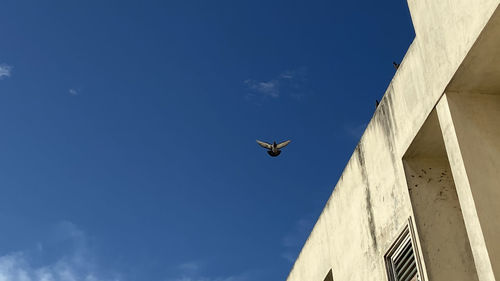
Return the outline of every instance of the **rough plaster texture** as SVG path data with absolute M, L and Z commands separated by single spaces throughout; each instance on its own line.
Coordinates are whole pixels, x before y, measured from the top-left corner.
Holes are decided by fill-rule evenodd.
M 500 221 L 499 217 L 500 211 L 500 167 L 500 95 L 455 93 L 456 94 L 447 94 L 451 114 L 455 127 L 465 167 L 476 206 L 479 219 L 490 258 L 493 261 L 500 261 Z M 492 263 L 495 276 L 500 279 L 500 262 Z
M 471 190 L 469 181 L 462 156 L 455 129 L 448 104 L 447 96 L 445 94 L 437 104 L 436 108 L 443 137 L 457 192 L 463 214 L 464 221 L 470 243 L 479 280 L 495 280 L 490 260 L 478 216 L 475 202 Z
M 471 75 L 463 65 L 475 65 L 475 73 L 482 64 L 473 59 L 470 63 L 467 59 L 473 45 L 476 53 L 481 53 L 480 49 L 493 45 L 490 37 L 497 34 L 494 26 L 500 17 L 497 12 L 500 0 L 462 0 L 446 1 L 424 0 L 408 0 L 416 32 L 416 36 L 359 143 L 294 265 L 287 279 L 291 281 L 322 281 L 331 269 L 335 280 L 387 280 L 383 256 L 410 217 L 415 215 L 412 204 L 402 160 L 424 123 L 431 112 L 449 86 L 460 88 L 459 84 L 450 83 L 458 72 L 464 80 Z M 456 207 L 458 199 L 463 212 L 464 222 L 474 258 L 478 280 L 495 280 L 490 257 L 494 257 L 493 263 L 498 266 L 497 247 L 482 235 L 483 212 L 475 210 L 476 204 L 470 189 L 473 185 L 468 182 L 468 160 L 463 162 L 457 136 L 451 117 L 442 114 L 448 107 L 446 102 L 438 113 L 448 157 L 457 191 L 451 189 L 451 180 L 448 185 L 449 198 L 457 194 L 442 210 Z M 424 250 L 420 242 L 426 234 L 416 225 L 417 248 L 420 253 Z M 422 280 L 454 280 L 442 277 L 429 278 L 427 266 L 424 258 Z M 485 234 L 496 230 L 496 226 L 486 227 Z M 463 246 L 463 254 L 466 258 L 467 247 Z M 464 238 L 463 227 L 458 234 Z M 490 71 L 498 71 L 493 66 Z M 455 211 L 455 220 L 459 217 Z
M 436 111 L 434 110 L 423 125 L 403 158 L 410 197 L 413 209 L 415 222 L 419 235 L 422 255 L 425 261 L 427 274 L 430 280 L 454 280 L 473 281 L 478 279 L 459 201 L 447 155 Z
M 457 194 L 448 162 L 446 158 L 443 159 L 413 159 L 407 163 L 408 183 L 410 190 L 410 195 L 420 239 L 422 252 L 426 266 L 429 280 L 473 281 L 478 279 L 469 242 L 467 235 Z

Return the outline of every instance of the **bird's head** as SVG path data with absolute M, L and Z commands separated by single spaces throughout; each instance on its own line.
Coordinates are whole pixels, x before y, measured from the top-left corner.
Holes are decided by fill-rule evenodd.
M 273 145 L 274 148 L 275 146 L 276 148 L 277 144 L 274 140 Z

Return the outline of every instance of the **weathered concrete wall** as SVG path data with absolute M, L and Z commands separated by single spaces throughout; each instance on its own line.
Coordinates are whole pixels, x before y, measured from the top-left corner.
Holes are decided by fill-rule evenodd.
M 435 158 L 433 159 L 413 159 L 407 162 L 408 184 L 417 227 L 419 234 L 421 247 L 427 270 L 428 280 L 436 280 L 473 281 L 478 279 L 469 242 L 466 231 L 460 206 L 450 167 L 446 158 Z
M 413 212 L 402 159 L 424 122 L 439 100 L 470 49 L 499 5 L 500 0 L 462 0 L 446 1 L 424 0 L 410 0 L 409 4 L 416 31 L 416 36 L 388 89 L 345 169 L 325 207 L 286 280 L 293 281 L 322 281 L 332 268 L 334 280 L 387 280 L 385 265 L 383 256 Z M 478 269 L 479 280 L 495 280 L 488 268 L 489 258 L 485 258 L 485 266 Z M 484 250 L 474 252 L 474 257 L 484 258 Z M 466 228 L 477 226 L 466 221 Z M 424 271 L 424 280 L 430 280 Z M 417 248 L 422 251 L 421 245 L 417 243 Z M 419 236 L 417 228 L 417 241 Z
M 407 162 L 408 184 L 417 227 L 419 232 L 420 242 L 429 280 L 438 280 L 471 281 L 478 280 L 469 241 L 467 235 L 457 194 L 448 162 L 446 159 L 413 159 Z
M 444 95 L 437 104 L 436 109 L 449 162 L 452 172 L 458 196 L 463 214 L 464 221 L 470 243 L 479 280 L 495 280 L 492 267 L 478 215 L 475 201 L 471 189 L 467 173 L 458 141 L 448 102 L 447 95 Z
M 495 277 L 500 278 L 500 179 L 500 95 L 456 93 L 447 94 L 452 118 L 453 118 L 460 148 L 476 206 L 479 219 L 491 261 L 498 261 L 492 264 Z
M 465 226 L 461 208 L 448 159 L 436 111 L 434 110 L 423 125 L 403 158 L 411 203 L 413 208 L 415 224 L 418 230 L 422 255 L 425 261 L 427 273 L 429 280 L 436 280 L 473 281 L 478 279 L 471 249 Z

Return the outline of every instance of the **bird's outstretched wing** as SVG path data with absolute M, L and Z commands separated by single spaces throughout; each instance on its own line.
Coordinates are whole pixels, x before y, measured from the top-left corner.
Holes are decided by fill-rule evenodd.
M 264 148 L 268 149 L 272 149 L 272 145 L 268 143 L 257 140 L 256 141 L 257 143 Z
M 286 141 L 285 141 L 281 143 L 277 144 L 276 148 L 277 147 L 279 149 L 283 148 L 284 147 L 290 143 L 292 141 L 288 140 Z

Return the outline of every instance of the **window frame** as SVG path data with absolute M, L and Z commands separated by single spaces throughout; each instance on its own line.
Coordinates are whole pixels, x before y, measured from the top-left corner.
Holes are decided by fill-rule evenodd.
M 419 252 L 417 247 L 415 233 L 413 228 L 412 219 L 410 216 L 408 220 L 399 233 L 399 234 L 386 252 L 384 256 L 384 261 L 385 263 L 387 276 L 389 281 L 398 281 L 396 273 L 394 267 L 393 257 L 396 257 L 405 247 L 403 246 L 409 243 L 412 248 L 415 260 L 415 264 L 417 271 L 417 281 L 425 281 L 423 270 L 421 264 L 421 260 Z

